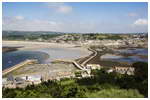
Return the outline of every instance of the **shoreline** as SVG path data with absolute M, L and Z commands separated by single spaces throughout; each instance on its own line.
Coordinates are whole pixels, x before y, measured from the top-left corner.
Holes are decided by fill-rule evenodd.
M 11 67 L 7 68 L 3 70 L 2 71 L 2 76 L 4 76 L 9 73 L 15 70 L 16 70 L 21 67 L 28 64 L 36 63 L 37 61 L 38 60 L 31 59 L 27 59 L 23 61 L 18 64 L 15 65 Z
M 76 47 L 79 45 L 64 43 L 58 43 L 46 42 L 42 42 L 28 41 L 10 41 L 2 40 L 2 46 L 18 47 L 22 47 L 17 49 L 20 50 L 37 50 L 38 49 L 51 47 L 52 48 L 59 48 L 68 49 L 77 50 L 84 51 L 88 53 L 93 53 L 91 52 L 88 50 L 86 49 L 88 48 L 81 46 L 83 47 Z
M 66 47 L 70 48 L 76 46 L 75 44 L 59 43 L 46 42 L 42 42 L 30 41 L 12 41 L 8 40 L 10 41 L 4 40 L 2 40 L 2 44 L 15 45 L 13 46 L 17 45 L 18 48 L 19 46 L 19 44 L 23 44 L 25 46 L 21 48 L 20 49 L 24 48 L 22 49 L 34 49 L 32 48 L 35 47 L 37 47 L 35 49 L 47 46 L 57 47 L 61 47 L 62 48 Z M 38 45 L 37 44 L 41 46 L 42 47 L 38 47 L 34 45 Z M 34 46 L 33 47 L 30 47 L 30 46 Z
M 72 50 L 76 50 L 84 52 L 87 52 L 83 55 L 82 55 L 79 57 L 73 60 L 75 60 L 81 58 L 86 57 L 90 55 L 91 55 L 92 52 L 87 49 L 88 48 L 80 47 L 76 47 L 76 45 L 70 44 L 53 43 L 43 42 L 38 42 L 24 41 L 2 41 L 4 47 L 5 46 L 9 47 L 10 45 L 10 49 L 12 46 L 12 48 L 15 47 L 20 47 L 21 45 L 21 48 L 18 48 L 18 51 L 30 50 L 29 51 L 31 50 L 32 51 L 36 50 L 35 51 L 42 48 L 49 48 L 47 47 L 54 48 L 59 48 Z M 5 69 L 5 70 L 10 69 L 8 68 L 12 68 L 10 67 Z
M 91 47 L 90 48 L 80 47 L 75 47 L 78 45 L 68 44 L 67 43 L 62 45 L 62 43 L 53 43 L 43 42 L 39 42 L 23 41 L 3 41 L 3 43 L 8 43 L 9 45 L 12 44 L 16 44 L 13 46 L 18 46 L 19 43 L 19 45 L 22 44 L 24 45 L 24 47 L 17 49 L 20 50 L 35 50 L 41 48 L 49 48 L 47 49 L 54 48 L 60 48 L 74 50 L 86 51 L 87 53 L 88 54 L 79 57 L 75 59 L 72 60 L 79 62 L 78 63 L 82 66 L 83 66 L 89 63 L 96 64 L 94 63 L 99 64 L 101 63 L 103 67 L 104 66 L 106 65 L 107 67 L 108 63 L 106 62 L 110 62 L 113 63 L 112 66 L 113 65 L 115 64 L 120 65 L 124 65 L 123 63 L 119 62 L 114 62 L 114 64 L 113 62 L 108 60 L 109 61 L 98 60 L 99 56 L 101 56 L 105 54 L 106 53 L 111 52 L 106 50 L 100 52 Z M 37 44 L 39 45 L 38 48 L 37 46 Z M 54 58 L 52 61 L 55 60 Z M 35 48 L 33 47 L 37 47 Z M 66 58 L 65 60 L 67 60 Z
M 10 52 L 13 51 L 17 51 L 18 49 L 18 47 L 2 47 L 2 53 Z

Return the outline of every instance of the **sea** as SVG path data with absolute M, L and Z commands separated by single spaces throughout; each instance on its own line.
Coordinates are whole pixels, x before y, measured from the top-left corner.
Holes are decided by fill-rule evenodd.
M 84 56 L 88 55 L 87 52 L 82 51 L 78 50 L 71 49 L 57 48 L 42 48 L 44 49 L 40 49 L 33 51 L 26 51 L 20 50 L 16 51 L 6 52 L 2 53 L 2 70 L 3 70 L 7 68 L 11 67 L 27 59 L 37 59 L 39 63 L 43 64 L 52 63 L 50 62 L 56 59 L 74 59 Z M 148 58 L 144 59 L 142 59 L 136 56 L 123 57 L 111 56 L 112 57 L 108 56 L 105 56 L 105 58 L 106 58 L 118 61 L 123 61 L 131 63 L 138 61 L 141 61 L 148 62 Z M 144 55 L 148 55 L 148 49 L 128 49 L 130 50 L 126 49 L 128 50 L 121 50 L 117 52 L 133 53 Z
M 148 62 L 148 49 L 146 48 L 137 48 L 135 49 L 127 49 L 117 50 L 116 52 L 120 53 L 121 54 L 125 54 L 123 53 L 128 54 L 134 54 L 131 56 L 126 56 L 116 55 L 110 54 L 106 54 L 102 56 L 101 57 L 102 60 L 109 60 L 121 62 L 126 62 L 131 64 L 138 61 L 147 62 Z M 147 57 L 142 58 L 136 55 L 140 55 L 145 56 Z
M 58 59 L 77 59 L 77 58 L 89 55 L 90 54 L 84 51 L 80 51 L 79 49 L 73 49 L 57 48 L 41 48 L 43 49 L 39 49 L 32 51 L 26 51 L 20 50 L 16 51 L 6 52 L 2 53 L 2 70 L 6 69 L 7 68 L 11 67 L 27 59 L 37 59 L 40 64 L 50 64 L 51 62 L 52 61 Z

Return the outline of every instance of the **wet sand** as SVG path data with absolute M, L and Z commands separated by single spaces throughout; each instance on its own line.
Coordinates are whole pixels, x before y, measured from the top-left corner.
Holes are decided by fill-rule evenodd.
M 76 49 L 80 50 L 84 51 L 83 50 L 87 52 L 89 52 L 86 48 L 80 47 L 76 45 L 72 44 L 62 43 L 57 43 L 43 42 L 38 42 L 24 41 L 2 41 L 2 45 L 4 46 L 17 47 L 22 47 L 17 49 L 22 50 L 33 50 L 41 48 L 53 47 L 58 48 L 56 47 L 61 48 Z
M 3 46 L 14 47 L 22 47 L 17 49 L 20 51 L 41 51 L 46 53 L 49 54 L 52 60 L 57 59 L 65 59 L 65 58 L 69 59 L 73 58 L 71 59 L 76 59 L 78 58 L 87 56 L 91 54 L 92 52 L 83 47 L 77 47 L 77 45 L 64 43 L 63 44 L 61 43 L 56 43 L 40 42 L 36 42 L 20 41 L 2 41 L 3 45 Z
M 6 52 L 15 51 L 17 50 L 17 47 L 3 47 L 2 50 L 2 52 Z
M 71 44 L 67 44 L 63 43 L 64 44 L 59 43 L 55 43 L 39 42 L 35 42 L 19 41 L 3 41 L 2 40 L 3 46 L 18 47 L 22 47 L 17 49 L 20 51 L 41 51 L 48 53 L 50 55 L 50 59 L 53 57 L 51 56 L 56 57 L 53 55 L 57 55 L 56 59 L 58 57 L 60 57 L 61 58 L 62 56 L 67 55 L 66 57 L 71 57 L 72 59 L 74 55 L 76 57 L 74 58 L 83 57 L 90 55 L 93 52 L 89 51 L 87 48 L 82 47 L 78 47 L 75 45 Z M 28 65 L 15 70 L 15 71 L 12 72 L 13 75 L 17 75 L 18 76 L 27 74 L 42 75 L 46 72 L 46 73 L 50 73 L 50 75 L 55 76 L 57 75 L 53 75 L 59 72 L 72 72 L 77 70 L 75 66 L 71 64 L 71 65 L 68 66 L 68 64 L 63 64 L 57 63 L 59 64 L 55 64 L 51 63 L 53 64 L 43 65 L 39 65 L 41 64 L 34 66 L 30 66 Z M 60 48 L 60 51 L 64 51 L 59 53 L 59 50 Z M 76 52 L 74 53 L 69 53 L 71 52 Z M 79 52 L 81 52 L 81 56 L 80 54 Z M 53 49 L 55 50 L 50 50 Z M 78 57 L 77 55 L 78 53 Z M 66 53 L 63 53 L 64 52 Z

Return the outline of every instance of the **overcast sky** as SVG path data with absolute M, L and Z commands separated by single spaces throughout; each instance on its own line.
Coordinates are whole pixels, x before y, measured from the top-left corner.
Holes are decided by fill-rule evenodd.
M 99 32 L 124 33 L 129 32 L 127 33 L 138 32 L 147 32 L 148 30 L 148 5 L 149 4 L 140 2 L 136 3 L 101 3 L 103 2 L 95 3 L 86 2 L 74 3 L 54 3 L 38 2 L 40 3 L 34 2 L 17 2 L 19 3 L 12 2 L 5 3 L 7 2 L 3 3 L 3 26 L 2 24 L 3 30 L 8 30 L 29 31 L 49 31 L 70 32 Z

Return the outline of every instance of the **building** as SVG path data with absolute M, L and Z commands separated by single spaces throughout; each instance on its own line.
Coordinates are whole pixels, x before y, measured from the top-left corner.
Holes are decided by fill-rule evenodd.
M 102 67 L 98 64 L 87 64 L 86 67 L 86 69 L 101 69 Z
M 113 66 L 113 71 L 123 74 L 134 75 L 134 70 L 136 70 L 132 67 L 121 67 L 115 66 L 114 68 Z

